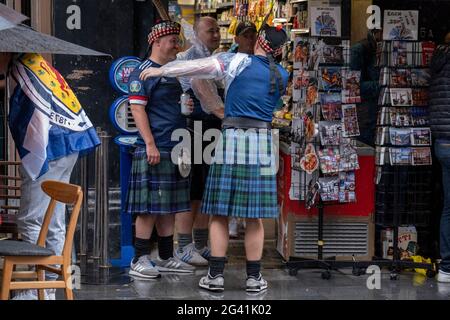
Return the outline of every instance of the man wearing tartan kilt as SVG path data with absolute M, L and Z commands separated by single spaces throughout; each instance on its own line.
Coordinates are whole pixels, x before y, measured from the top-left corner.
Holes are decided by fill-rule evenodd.
M 171 160 L 171 151 L 177 143 L 171 139 L 172 133 L 178 129 L 184 129 L 186 125 L 186 119 L 181 113 L 181 108 L 179 103 L 182 89 L 180 84 L 176 78 L 154 77 L 142 81 L 139 76 L 148 67 L 158 68 L 167 63 L 176 59 L 176 55 L 180 49 L 179 44 L 180 24 L 169 21 L 162 21 L 154 26 L 148 37 L 151 53 L 148 59 L 143 62 L 131 74 L 129 82 L 129 101 L 134 119 L 139 130 L 139 137 L 133 157 L 127 199 L 127 212 L 136 216 L 135 256 L 131 262 L 130 276 L 146 279 L 160 277 L 160 272 L 169 272 L 192 273 L 195 268 L 173 256 L 173 248 L 174 218 L 176 213 L 185 213 L 190 211 L 189 178 L 182 178 L 177 167 Z M 155 225 L 158 233 L 158 243 L 159 255 L 156 260 L 150 261 L 150 239 L 152 231 Z
M 222 53 L 212 57 L 185 62 L 177 61 L 158 69 L 150 68 L 141 73 L 141 78 L 160 76 L 186 76 L 206 78 L 225 79 L 226 86 L 225 115 L 221 139 L 216 147 L 214 159 L 209 172 L 203 202 L 202 212 L 212 216 L 210 225 L 211 245 L 211 254 L 208 274 L 200 279 L 199 287 L 213 291 L 224 291 L 224 269 L 229 238 L 228 231 L 228 217 L 246 218 L 246 228 L 245 245 L 247 264 L 246 292 L 258 293 L 267 289 L 268 285 L 260 273 L 264 239 L 264 230 L 261 218 L 276 218 L 279 214 L 277 202 L 275 152 L 272 143 L 271 121 L 273 112 L 279 100 L 284 93 L 288 82 L 288 74 L 275 60 L 280 55 L 287 36 L 282 28 L 265 26 L 259 31 L 254 55 Z

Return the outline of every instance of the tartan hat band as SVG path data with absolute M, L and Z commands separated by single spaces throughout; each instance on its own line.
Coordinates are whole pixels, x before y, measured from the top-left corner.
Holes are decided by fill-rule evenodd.
M 271 46 L 269 42 L 265 37 L 265 32 L 261 33 L 257 40 L 259 45 L 260 45 L 265 52 L 271 54 L 275 57 L 281 54 L 282 52 L 282 46 L 274 49 Z
M 164 21 L 154 25 L 148 37 L 148 41 L 150 45 L 157 39 L 165 36 L 172 35 L 179 35 L 181 31 L 181 26 L 177 22 L 169 21 Z

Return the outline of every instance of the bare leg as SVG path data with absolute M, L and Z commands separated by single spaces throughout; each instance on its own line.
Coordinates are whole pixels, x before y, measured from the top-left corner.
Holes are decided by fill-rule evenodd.
M 211 219 L 210 231 L 211 237 L 211 255 L 214 257 L 225 257 L 227 252 L 228 246 L 229 237 L 228 232 L 228 217 L 217 216 L 213 216 Z
M 150 239 L 152 233 L 156 218 L 156 216 L 152 215 L 145 215 L 141 216 L 138 216 L 136 220 L 136 238 L 145 239 Z
M 246 219 L 245 241 L 245 245 L 246 255 L 247 261 L 257 261 L 261 260 L 262 256 L 263 249 L 264 243 L 264 229 L 263 224 L 261 219 Z

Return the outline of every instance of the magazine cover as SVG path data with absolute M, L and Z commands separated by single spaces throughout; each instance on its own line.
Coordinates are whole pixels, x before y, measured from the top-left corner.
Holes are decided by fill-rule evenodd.
M 340 186 L 339 187 L 339 202 L 343 203 L 356 202 L 356 183 L 355 172 L 341 172 L 339 175 Z
M 429 125 L 429 118 L 427 108 L 421 107 L 414 107 L 409 109 L 410 114 L 412 119 L 412 122 L 414 126 L 424 126 Z
M 351 140 L 346 143 L 345 142 L 340 145 L 340 156 L 339 171 L 349 171 L 358 170 L 359 168 L 359 161 L 356 146 L 352 145 Z
M 316 153 L 314 145 L 310 143 L 306 146 L 305 150 L 305 154 L 300 161 L 300 163 L 301 169 L 309 174 L 311 174 L 317 170 L 319 165 L 319 160 Z
M 419 166 L 428 165 L 426 166 L 432 165 L 432 161 L 431 148 L 412 148 L 412 165 L 415 166 Z
M 320 164 L 320 168 L 323 174 L 335 173 L 339 172 L 340 155 L 339 151 L 339 147 L 326 147 L 328 148 L 320 149 L 318 152 L 319 160 Z
M 360 134 L 356 105 L 352 104 L 348 105 L 342 105 L 342 136 L 345 137 L 352 137 L 359 136 Z
M 319 182 L 321 187 L 320 190 L 320 194 L 322 201 L 326 202 L 333 201 L 338 201 L 339 199 L 339 176 L 334 176 L 336 177 L 329 177 L 319 178 Z
M 347 69 L 343 69 L 342 72 L 342 103 L 361 103 L 360 88 L 360 84 L 361 72 Z
M 427 89 L 420 88 L 422 89 L 412 89 L 412 95 L 413 105 L 416 106 L 427 106 L 429 98 L 428 91 Z
M 425 42 L 421 42 L 422 55 L 421 64 L 423 66 L 427 66 L 430 64 L 434 51 L 436 48 L 435 42 L 427 41 Z
M 311 36 L 330 37 L 341 37 L 341 6 L 319 6 L 312 1 L 310 9 L 310 16 Z
M 430 76 L 429 70 L 427 69 L 411 69 L 411 85 L 414 86 L 429 86 Z
M 328 121 L 341 120 L 342 116 L 341 103 L 341 95 L 338 93 L 320 93 L 320 99 L 322 115 L 324 119 L 324 120 Z
M 411 128 L 411 144 L 415 146 L 430 146 L 432 142 L 431 133 L 431 132 L 430 128 Z
M 300 144 L 294 143 L 295 142 L 291 143 L 291 167 L 293 170 L 300 171 L 302 170 L 300 163 L 303 155 L 303 151 L 304 151 Z
M 294 69 L 298 69 L 302 68 L 307 67 L 309 59 L 309 47 L 310 45 L 307 39 L 301 37 L 297 37 L 295 38 L 294 47 Z
M 418 34 L 419 12 L 416 10 L 385 10 L 384 13 L 383 36 L 383 40 L 418 40 Z
M 411 131 L 409 128 L 405 129 L 396 128 L 390 127 L 392 128 L 389 128 L 390 141 L 392 145 L 399 146 L 406 146 L 411 144 Z
M 320 121 L 319 124 L 319 130 L 321 142 L 322 145 L 339 145 L 341 141 L 342 131 L 342 125 L 340 121 Z
M 413 60 L 412 43 L 410 43 L 399 41 L 393 41 L 391 45 L 391 57 L 390 65 L 395 67 L 412 65 L 413 64 Z
M 412 151 L 411 148 L 389 148 L 389 152 L 390 160 L 391 165 L 409 165 L 412 163 L 411 156 Z
M 325 44 L 324 44 L 323 40 L 319 40 L 316 38 L 310 38 L 309 41 L 310 46 L 309 51 L 308 71 L 309 70 L 313 70 L 317 71 L 319 66 L 321 53 L 322 49 Z
M 318 83 L 317 78 L 311 76 L 311 74 L 310 74 L 308 86 L 306 92 L 306 103 L 307 107 L 310 107 L 318 102 Z
M 321 63 L 328 64 L 342 64 L 344 63 L 343 52 L 343 47 L 341 46 L 325 45 L 322 50 L 322 54 Z
M 390 81 L 388 85 L 391 87 L 398 88 L 410 87 L 411 85 L 411 71 L 408 69 L 391 69 L 390 72 Z
M 342 85 L 341 68 L 339 67 L 322 67 L 320 69 L 321 89 L 324 91 L 338 91 L 342 90 Z
M 401 127 L 409 126 L 413 125 L 413 123 L 409 108 L 389 108 L 390 123 L 392 126 Z
M 292 137 L 292 141 L 299 143 L 301 143 L 302 142 L 304 137 L 305 137 L 305 131 L 304 122 L 302 118 L 294 118 L 293 117 L 291 127 L 292 125 L 291 131 Z
M 390 93 L 391 105 L 394 106 L 412 106 L 413 104 L 412 89 L 410 88 L 392 88 L 390 89 Z

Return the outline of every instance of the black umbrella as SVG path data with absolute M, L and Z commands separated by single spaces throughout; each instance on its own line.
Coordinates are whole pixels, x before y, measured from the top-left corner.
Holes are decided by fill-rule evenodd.
M 78 55 L 101 56 L 109 56 L 111 55 L 96 51 L 68 42 L 46 34 L 35 31 L 29 27 L 23 25 L 19 25 L 12 28 L 0 31 L 0 52 L 27 53 L 46 53 L 55 54 Z
M 0 30 L 2 30 L 12 28 L 24 21 L 29 19 L 29 18 L 6 6 L 0 3 Z

